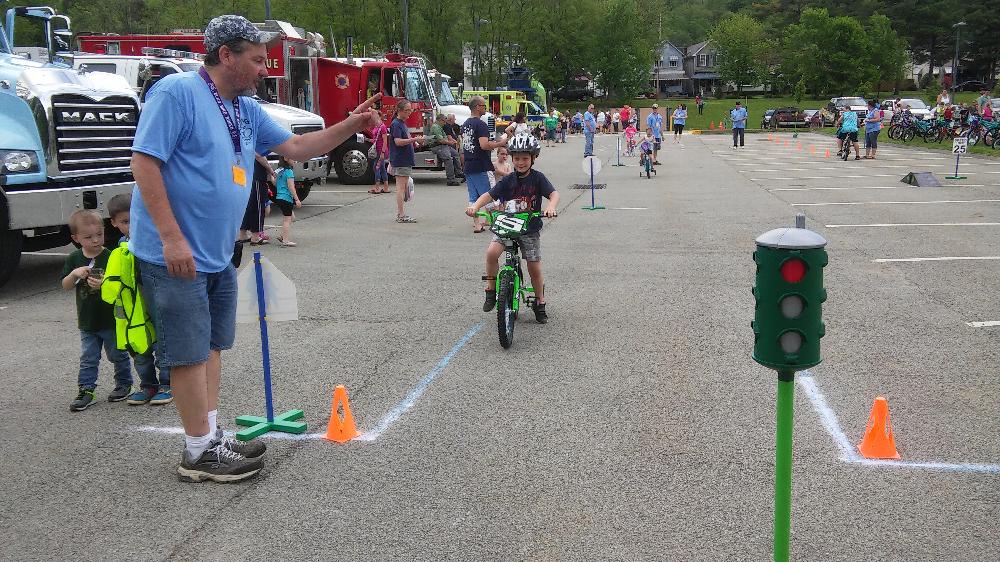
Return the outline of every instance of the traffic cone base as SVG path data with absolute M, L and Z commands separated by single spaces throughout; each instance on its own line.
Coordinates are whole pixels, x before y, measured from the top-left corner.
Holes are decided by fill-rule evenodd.
M 828 149 L 825 150 L 824 158 L 830 158 L 830 150 Z
M 348 395 L 344 385 L 338 385 L 335 390 L 333 400 L 330 420 L 329 421 L 325 439 L 339 443 L 345 443 L 358 436 L 358 433 L 353 416 L 350 410 Z M 341 418 L 338 412 L 338 407 L 342 408 L 343 414 L 343 418 Z
M 714 121 L 710 121 L 710 130 L 714 130 L 715 128 L 715 126 Z
M 874 402 L 863 439 L 858 448 L 862 456 L 867 459 L 901 459 L 895 445 L 893 431 L 890 420 L 887 400 L 881 396 L 877 396 Z

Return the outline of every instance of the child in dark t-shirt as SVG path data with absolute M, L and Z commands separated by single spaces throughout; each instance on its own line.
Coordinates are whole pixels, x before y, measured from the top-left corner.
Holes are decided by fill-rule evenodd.
M 65 290 L 75 290 L 78 326 L 80 333 L 82 349 L 78 379 L 79 394 L 70 407 L 70 411 L 83 411 L 94 401 L 102 347 L 109 361 L 114 364 L 116 385 L 107 399 L 111 402 L 123 401 L 130 395 L 132 383 L 131 365 L 127 353 L 117 349 L 113 306 L 101 300 L 100 289 L 110 253 L 104 246 L 104 223 L 102 217 L 94 210 L 79 210 L 70 215 L 69 224 L 72 240 L 82 247 L 68 255 L 64 263 L 62 285 Z
M 490 191 L 480 197 L 466 209 L 468 216 L 474 216 L 481 208 L 494 201 L 501 202 L 499 206 L 510 212 L 535 212 L 547 217 L 555 217 L 559 198 L 559 194 L 543 173 L 532 168 L 534 161 L 540 150 L 537 139 L 529 135 L 517 135 L 508 143 L 508 151 L 512 157 L 514 172 L 500 179 Z M 541 218 L 535 216 L 529 224 L 528 232 L 518 237 L 518 243 L 525 260 L 536 298 L 534 311 L 537 322 L 543 323 L 547 322 L 546 304 L 541 263 L 540 232 L 543 226 Z M 491 283 L 495 280 L 499 267 L 498 260 L 505 248 L 498 236 L 494 236 L 486 252 L 486 297 L 483 310 L 488 313 L 496 304 L 496 287 Z M 542 197 L 549 199 L 543 212 Z

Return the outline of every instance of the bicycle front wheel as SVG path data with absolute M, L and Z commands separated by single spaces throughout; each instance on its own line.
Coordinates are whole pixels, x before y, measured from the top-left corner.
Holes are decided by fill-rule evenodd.
M 513 340 L 516 312 L 513 307 L 515 297 L 514 292 L 514 281 L 512 273 L 506 273 L 501 276 L 499 291 L 497 297 L 497 321 L 499 342 L 504 349 L 511 347 Z

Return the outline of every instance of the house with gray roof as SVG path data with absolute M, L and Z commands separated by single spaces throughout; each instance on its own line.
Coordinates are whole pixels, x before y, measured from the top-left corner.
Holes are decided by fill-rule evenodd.
M 719 55 L 716 48 L 710 40 L 707 40 L 687 47 L 685 51 L 684 70 L 688 83 L 688 90 L 692 95 L 700 93 L 704 95 L 711 94 L 720 83 L 720 78 L 717 65 Z
M 684 67 L 685 52 L 668 41 L 663 44 L 658 52 L 658 57 L 654 60 L 650 78 L 650 86 L 661 95 L 678 95 L 687 91 L 688 81 Z

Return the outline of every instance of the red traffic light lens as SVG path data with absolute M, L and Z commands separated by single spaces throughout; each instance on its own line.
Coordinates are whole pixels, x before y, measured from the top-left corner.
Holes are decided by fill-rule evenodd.
M 804 261 L 795 258 L 785 261 L 780 267 L 782 278 L 789 283 L 798 283 L 804 278 L 807 267 Z

